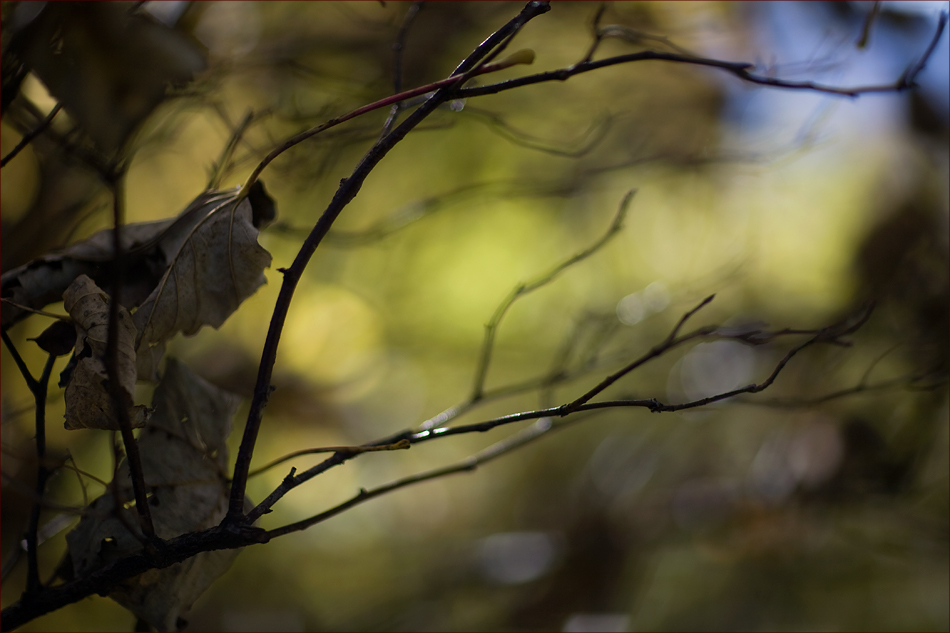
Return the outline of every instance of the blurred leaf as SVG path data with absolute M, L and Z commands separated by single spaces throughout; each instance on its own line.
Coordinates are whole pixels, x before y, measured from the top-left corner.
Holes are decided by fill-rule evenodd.
M 65 393 L 67 429 L 92 428 L 112 430 L 120 430 L 119 422 L 113 410 L 111 393 L 108 384 L 109 378 L 104 359 L 107 345 L 110 299 L 89 277 L 82 275 L 74 281 L 63 295 L 65 308 L 75 322 L 77 335 L 76 352 L 77 364 L 71 374 Z M 149 412 L 146 406 L 133 406 L 133 396 L 136 379 L 134 342 L 136 331 L 129 313 L 119 306 L 118 344 L 118 378 L 133 427 L 143 427 L 148 419 Z
M 66 108 L 102 151 L 112 153 L 123 146 L 132 132 L 165 97 L 169 86 L 183 86 L 207 66 L 204 55 L 196 43 L 183 35 L 141 14 L 129 14 L 130 3 L 47 3 L 37 17 L 28 23 L 17 36 L 22 39 L 22 59 L 40 78 L 50 91 Z
M 155 530 L 158 536 L 168 539 L 217 525 L 227 511 L 229 495 L 226 470 L 228 458 L 226 443 L 238 402 L 236 398 L 206 382 L 174 359 L 170 359 L 152 402 L 155 409 L 149 425 L 138 437 Z M 121 584 L 110 596 L 158 630 L 176 630 L 179 617 L 229 566 L 240 550 L 225 550 L 204 553 L 164 569 L 150 571 Z M 116 510 L 113 493 L 108 493 L 97 499 L 77 527 L 67 535 L 68 547 L 76 575 L 81 576 L 113 560 L 141 549 L 141 543 L 124 525 L 136 525 L 135 509 Z M 116 476 L 125 499 L 132 496 L 127 463 L 123 462 Z M 116 511 L 126 513 L 124 522 L 116 516 Z

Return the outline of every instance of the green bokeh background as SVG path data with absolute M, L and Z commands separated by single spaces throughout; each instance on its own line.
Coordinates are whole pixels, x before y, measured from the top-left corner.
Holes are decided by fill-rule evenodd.
M 188 615 L 190 630 L 417 630 L 948 629 L 947 120 L 928 96 L 882 95 L 851 100 L 753 88 L 713 69 L 648 62 L 613 67 L 570 79 L 467 101 L 461 111 L 442 109 L 379 164 L 314 257 L 295 295 L 280 350 L 254 464 L 303 448 L 363 443 L 419 423 L 469 396 L 484 325 L 507 292 L 599 239 L 628 189 L 636 189 L 624 231 L 599 252 L 514 305 L 499 328 L 488 389 L 546 375 L 573 336 L 575 368 L 599 345 L 600 366 L 556 388 L 491 401 L 460 419 L 464 423 L 571 400 L 621 364 L 662 340 L 682 314 L 712 292 L 717 297 L 693 324 L 764 322 L 775 328 L 827 326 L 873 296 L 880 306 L 849 348 L 812 349 L 795 358 L 761 399 L 793 398 L 799 406 L 769 407 L 733 402 L 680 415 L 628 410 L 605 411 L 470 473 L 421 484 L 364 504 L 309 530 L 245 551 Z M 210 167 L 245 111 L 266 112 L 248 131 L 223 186 L 240 184 L 260 158 L 285 136 L 392 93 L 392 46 L 409 3 L 217 3 L 191 5 L 176 26 L 207 46 L 211 67 L 190 93 L 161 105 L 137 132 L 126 191 L 129 222 L 172 217 L 206 186 Z M 211 382 L 249 398 L 281 274 L 335 190 L 378 135 L 388 112 L 381 109 L 290 150 L 263 173 L 280 215 L 260 240 L 275 257 L 265 285 L 220 328 L 173 341 L 168 350 Z M 770 59 L 769 35 L 784 20 L 826 33 L 838 65 L 828 77 L 817 43 L 809 64 L 777 66 L 778 75 L 840 83 L 887 83 L 896 76 L 854 45 L 864 13 L 819 5 L 702 3 L 610 3 L 602 21 L 660 35 L 707 56 L 743 60 Z M 73 165 L 52 163 L 38 143 L 3 169 L 4 270 L 108 226 L 107 197 L 91 175 Z M 514 432 L 508 427 L 352 460 L 289 494 L 263 522 L 271 528 L 315 514 L 369 487 L 460 460 Z M 627 377 L 603 394 L 676 401 L 686 394 L 763 380 L 789 346 L 706 345 L 673 351 Z M 477 2 L 427 4 L 408 33 L 403 70 L 404 88 L 440 79 L 521 5 Z M 3 350 L 3 549 L 6 557 L 22 536 L 30 501 L 16 492 L 34 478 L 32 400 L 7 351 Z M 512 46 L 536 51 L 535 65 L 501 71 L 498 80 L 570 65 L 589 47 L 593 3 L 556 3 L 550 13 L 530 23 Z M 62 430 L 62 390 L 52 389 L 47 412 L 50 453 L 73 456 L 77 467 L 108 481 L 113 466 L 108 434 Z M 34 621 L 22 630 L 130 630 L 133 616 L 107 599 L 96 596 Z M 908 63 L 925 48 L 935 20 L 884 12 L 870 44 Z M 10 331 L 28 365 L 37 373 L 45 357 L 30 341 L 49 323 L 36 316 Z M 75 473 L 61 469 L 49 483 L 52 500 L 77 505 L 84 494 Z M 287 474 L 288 464 L 251 480 L 248 494 L 260 500 Z M 39 550 L 44 579 L 65 552 L 64 530 Z M 857 385 L 892 381 L 894 386 L 810 405 L 805 401 Z M 3 606 L 17 599 L 26 577 L 23 561 L 3 584 Z M 22 92 L 45 111 L 55 102 L 32 76 Z M 609 39 L 597 56 L 665 45 Z M 345 236 L 380 228 L 401 228 L 353 246 Z M 4 120 L 3 155 L 21 138 Z M 235 418 L 234 455 L 248 407 Z M 86 494 L 96 497 L 103 487 L 88 480 Z M 142 384 L 138 400 L 147 403 L 152 387 Z M 299 457 L 299 470 L 319 460 Z

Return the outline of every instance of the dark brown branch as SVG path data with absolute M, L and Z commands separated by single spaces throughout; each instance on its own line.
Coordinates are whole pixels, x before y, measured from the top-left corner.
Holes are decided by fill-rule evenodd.
M 33 503 L 25 538 L 27 544 L 28 566 L 25 594 L 35 594 L 42 589 L 39 577 L 38 554 L 38 527 L 45 494 L 46 484 L 52 471 L 46 464 L 46 443 L 45 422 L 46 400 L 49 380 L 56 358 L 56 354 L 49 354 L 40 378 L 35 380 L 5 330 L 0 330 L 0 334 L 23 377 L 34 399 L 35 417 L 35 434 L 37 465 L 37 475 Z
M 56 358 L 55 354 L 49 354 L 41 376 L 33 392 L 36 410 L 35 415 L 35 435 L 37 462 L 37 479 L 35 488 L 37 499 L 33 505 L 26 537 L 28 560 L 27 593 L 39 591 L 41 587 L 39 576 L 38 553 L 38 531 L 40 515 L 42 508 L 41 503 L 45 495 L 47 481 L 52 472 L 46 465 L 45 401 L 50 377 Z
M 307 519 L 267 531 L 268 538 L 274 538 L 309 528 L 359 504 L 401 488 L 458 473 L 471 472 L 492 460 L 536 440 L 553 429 L 563 426 L 565 421 L 554 422 L 545 416 L 534 425 L 515 434 L 456 464 L 413 475 L 370 490 L 361 489 L 355 497 L 328 510 Z M 584 416 L 576 416 L 570 423 L 579 422 Z
M 3 609 L 0 619 L 0 630 L 9 631 L 19 627 L 33 619 L 93 595 L 107 595 L 121 582 L 152 569 L 162 569 L 203 552 L 238 548 L 268 541 L 262 530 L 254 528 L 231 529 L 218 526 L 202 531 L 185 534 L 165 542 L 161 552 L 142 550 L 61 585 L 46 588 L 39 594 L 21 597 L 19 601 Z
M 411 444 L 408 440 L 402 440 L 392 444 L 369 446 L 339 446 L 323 447 L 294 451 L 272 461 L 260 467 L 249 472 L 248 477 L 253 477 L 290 460 L 299 457 L 309 455 L 327 453 L 338 453 L 346 455 L 354 456 L 358 454 L 369 452 L 382 452 L 396 450 L 402 450 L 410 448 Z
M 224 523 L 240 523 L 245 519 L 243 509 L 247 477 L 265 405 L 271 390 L 270 383 L 280 337 L 297 283 L 316 249 L 346 205 L 355 197 L 367 176 L 389 151 L 441 104 L 450 98 L 456 85 L 465 81 L 478 69 L 480 64 L 502 49 L 513 36 L 530 20 L 549 11 L 548 3 L 530 1 L 519 14 L 491 36 L 460 64 L 446 86 L 438 90 L 391 133 L 376 143 L 363 158 L 350 177 L 343 180 L 337 192 L 307 238 L 290 268 L 283 270 L 284 278 L 267 335 L 245 430 L 237 457 L 231 490 L 229 510 Z M 266 159 L 255 173 L 259 174 L 268 161 Z

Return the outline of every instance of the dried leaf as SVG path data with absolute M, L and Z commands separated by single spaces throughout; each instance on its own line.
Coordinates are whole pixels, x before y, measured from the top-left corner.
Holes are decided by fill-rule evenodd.
M 76 363 L 65 391 L 66 417 L 65 427 L 69 429 L 90 428 L 120 430 L 119 421 L 113 409 L 112 397 L 108 384 L 109 378 L 104 359 L 107 345 L 109 316 L 109 298 L 88 276 L 80 275 L 63 294 L 64 306 L 74 321 L 76 330 Z M 136 333 L 130 313 L 120 306 L 118 312 L 117 369 L 121 395 L 134 428 L 146 425 L 149 412 L 146 406 L 133 406 L 133 397 L 136 378 L 134 344 Z
M 79 275 L 86 274 L 101 287 L 112 287 L 113 229 L 106 229 L 81 242 L 72 245 L 60 253 L 47 255 L 4 273 L 0 282 L 0 294 L 5 300 L 2 306 L 2 328 L 8 328 L 31 314 L 30 310 L 22 310 L 19 306 L 37 310 L 62 299 L 63 292 Z M 140 304 L 152 291 L 164 272 L 166 264 L 158 250 L 159 242 L 174 227 L 191 219 L 195 214 L 195 210 L 206 204 L 232 196 L 234 192 L 209 191 L 200 195 L 178 217 L 155 222 L 130 224 L 123 226 L 121 232 L 122 248 L 125 255 L 125 282 L 121 294 L 122 305 L 130 309 Z
M 251 187 L 247 198 L 233 211 L 232 204 L 239 189 L 206 192 L 197 197 L 177 218 L 157 222 L 125 225 L 121 232 L 125 256 L 123 268 L 125 282 L 121 290 L 121 304 L 129 310 L 146 303 L 135 315 L 142 338 L 137 344 L 141 355 L 139 379 L 152 379 L 168 339 L 179 330 L 191 335 L 206 323 L 218 328 L 238 305 L 264 282 L 263 269 L 270 263 L 270 256 L 256 241 L 259 231 L 275 217 L 274 203 L 258 181 Z M 63 293 L 73 280 L 84 273 L 101 287 L 112 288 L 113 233 L 109 228 L 57 254 L 45 256 L 4 274 L 2 278 L 2 327 L 7 328 L 30 315 L 29 309 L 36 310 L 61 299 Z M 145 334 L 143 325 L 149 325 L 149 334 Z
M 139 378 L 146 379 L 154 377 L 166 343 L 177 333 L 195 334 L 204 324 L 219 328 L 241 303 L 267 281 L 262 271 L 270 264 L 271 256 L 257 241 L 259 230 L 254 223 L 254 210 L 250 199 L 244 199 L 235 209 L 232 197 L 216 203 L 209 203 L 195 210 L 195 221 L 172 227 L 159 246 L 169 265 L 162 279 L 134 314 L 134 322 L 139 332 L 137 346 Z
M 70 322 L 63 320 L 55 320 L 52 324 L 45 329 L 39 336 L 34 339 L 27 339 L 36 342 L 39 347 L 45 351 L 56 356 L 61 356 L 70 353 L 75 346 L 77 338 L 75 326 Z
M 167 539 L 217 525 L 226 514 L 229 495 L 226 467 L 228 462 L 226 442 L 238 403 L 235 397 L 216 388 L 195 375 L 183 364 L 170 358 L 153 400 L 155 410 L 149 425 L 139 436 L 138 440 L 154 525 L 158 536 Z M 122 583 L 110 596 L 158 630 L 175 630 L 178 618 L 229 566 L 240 550 L 224 550 L 204 553 L 161 570 L 153 570 Z M 115 516 L 115 500 L 109 492 L 92 503 L 88 514 L 66 538 L 76 575 L 81 576 L 115 559 L 138 551 L 142 546 L 124 525 L 137 525 L 134 508 L 120 510 L 127 514 L 125 523 Z M 132 497 L 127 466 L 124 462 L 117 474 L 124 500 Z

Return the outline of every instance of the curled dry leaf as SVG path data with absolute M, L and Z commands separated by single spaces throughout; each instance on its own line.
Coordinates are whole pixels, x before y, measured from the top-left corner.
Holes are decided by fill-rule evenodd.
M 122 229 L 124 283 L 121 289 L 121 304 L 130 310 L 140 309 L 134 314 L 140 337 L 135 344 L 143 358 L 139 359 L 139 379 L 153 379 L 167 341 L 178 331 L 193 335 L 205 323 L 218 328 L 232 312 L 265 281 L 263 270 L 270 264 L 270 254 L 257 243 L 258 232 L 275 217 L 275 204 L 258 181 L 251 187 L 247 198 L 234 208 L 237 190 L 205 192 L 199 196 L 176 218 L 157 222 L 125 225 Z M 101 231 L 57 254 L 45 256 L 4 274 L 2 278 L 2 327 L 7 328 L 47 305 L 62 299 L 63 293 L 78 276 L 86 275 L 100 287 L 112 288 L 112 229 Z
M 64 290 L 80 275 L 87 275 L 101 287 L 112 288 L 111 261 L 113 256 L 111 228 L 98 232 L 86 240 L 72 245 L 61 252 L 44 256 L 4 273 L 0 282 L 0 292 L 4 300 L 2 306 L 2 327 L 7 328 L 28 317 L 32 312 L 62 299 Z M 121 291 L 121 304 L 130 310 L 145 298 L 160 278 L 161 270 L 154 272 L 154 268 L 162 264 L 149 254 L 158 240 L 177 219 L 170 219 L 157 222 L 124 225 L 121 232 L 123 250 L 126 254 L 126 282 Z
M 63 296 L 65 308 L 74 321 L 76 330 L 76 362 L 66 387 L 65 397 L 67 429 L 93 428 L 111 430 L 120 430 L 108 384 L 109 377 L 104 360 L 107 346 L 109 315 L 109 297 L 87 276 L 81 275 L 67 289 Z M 136 330 L 128 311 L 120 306 L 118 312 L 119 319 L 117 352 L 118 356 L 117 371 L 121 397 L 127 409 L 133 427 L 143 427 L 148 419 L 149 411 L 146 406 L 133 406 L 133 397 L 136 378 L 134 341 L 136 337 Z
M 256 241 L 259 233 L 251 198 L 244 199 L 235 207 L 234 196 L 196 208 L 194 220 L 172 228 L 161 242 L 160 247 L 168 267 L 158 284 L 134 314 L 134 322 L 139 332 L 137 347 L 139 376 L 143 379 L 154 379 L 167 341 L 179 332 L 189 335 L 195 334 L 204 324 L 219 328 L 242 302 L 267 281 L 262 271 L 270 265 L 271 255 Z
M 228 458 L 226 443 L 238 402 L 235 397 L 216 388 L 195 375 L 183 364 L 169 358 L 153 400 L 154 412 L 149 426 L 141 432 L 138 439 L 155 530 L 159 537 L 166 539 L 217 525 L 227 512 L 229 495 L 226 470 Z M 164 569 L 152 570 L 119 585 L 109 596 L 158 630 L 176 630 L 176 621 L 214 581 L 227 570 L 239 550 L 220 550 L 203 553 Z M 112 493 L 107 493 L 90 505 L 90 511 L 66 538 L 75 574 L 82 576 L 111 561 L 139 550 L 142 544 L 125 526 L 138 524 L 134 508 L 120 510 L 127 514 L 124 522 L 116 516 L 116 503 Z M 124 500 L 133 498 L 127 464 L 123 463 L 116 475 Z

